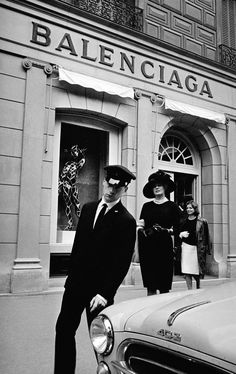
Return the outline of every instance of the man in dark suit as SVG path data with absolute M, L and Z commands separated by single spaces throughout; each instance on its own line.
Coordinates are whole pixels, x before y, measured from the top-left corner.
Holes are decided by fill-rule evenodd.
M 82 312 L 86 308 L 88 327 L 101 310 L 113 303 L 115 294 L 130 266 L 136 238 L 136 221 L 123 205 L 120 200 L 123 194 L 127 191 L 129 182 L 137 178 L 126 168 L 119 165 L 105 166 L 106 176 L 103 182 L 103 195 L 100 201 L 85 204 L 82 209 L 72 249 L 70 269 L 66 280 L 61 309 L 56 326 L 55 359 L 54 374 L 74 374 L 75 370 L 76 356 L 75 334 L 80 322 Z

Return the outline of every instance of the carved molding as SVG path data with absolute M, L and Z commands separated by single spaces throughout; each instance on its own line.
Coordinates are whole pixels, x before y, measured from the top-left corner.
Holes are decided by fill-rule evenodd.
M 53 67 L 49 64 L 48 64 L 44 66 L 44 71 L 46 75 L 51 75 L 53 71 Z
M 135 99 L 139 100 L 142 96 L 142 92 L 139 90 L 135 90 L 134 95 Z
M 154 104 L 156 102 L 158 97 L 154 94 L 152 96 L 151 94 L 150 101 Z
M 22 62 L 22 65 L 25 70 L 29 70 L 33 67 L 34 67 L 38 68 L 43 69 L 44 73 L 49 76 L 50 75 L 53 73 L 54 69 L 54 67 L 52 65 L 43 63 L 39 63 L 38 61 L 33 61 L 28 58 L 24 58 Z
M 25 70 L 28 70 L 32 68 L 32 64 L 33 65 L 31 60 L 27 58 L 26 58 L 22 61 L 22 65 Z

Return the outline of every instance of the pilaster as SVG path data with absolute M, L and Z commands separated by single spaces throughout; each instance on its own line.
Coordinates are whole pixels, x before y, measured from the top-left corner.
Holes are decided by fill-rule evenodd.
M 236 216 L 236 196 L 235 191 L 236 179 L 235 156 L 236 132 L 236 118 L 229 120 L 228 125 L 227 123 L 228 129 L 227 139 L 228 165 L 228 197 L 229 205 L 228 203 L 229 209 L 229 249 L 227 259 L 227 276 L 233 278 L 231 277 L 236 277 L 236 232 L 235 228 Z
M 17 251 L 11 275 L 11 293 L 40 291 L 45 288 L 45 279 L 40 262 L 39 248 L 40 220 L 40 203 L 42 176 L 43 141 L 45 114 L 46 86 L 47 75 L 51 74 L 51 65 L 41 65 L 28 59 L 24 59 L 22 65 L 26 72 L 25 97 L 25 104 L 23 134 L 21 168 L 21 183 L 20 192 L 18 230 Z
M 143 93 L 140 91 L 136 92 L 137 104 L 137 150 L 138 148 L 137 157 L 137 217 L 139 217 L 143 203 L 146 201 L 142 193 L 144 185 L 147 181 L 149 176 L 152 172 L 152 160 L 153 138 L 152 129 L 154 128 L 153 119 L 154 121 L 153 112 L 153 105 L 156 100 L 156 96 L 151 94 Z

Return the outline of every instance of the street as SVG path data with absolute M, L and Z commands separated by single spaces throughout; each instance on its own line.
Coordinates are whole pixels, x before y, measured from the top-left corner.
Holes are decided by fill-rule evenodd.
M 18 295 L 5 294 L 0 296 L 0 374 L 53 374 L 54 340 L 54 335 L 55 324 L 60 308 L 63 288 L 58 288 L 40 294 Z M 90 342 L 87 327 L 86 318 L 84 313 L 76 336 L 77 344 L 77 358 L 78 360 L 76 373 L 91 374 L 96 372 L 96 360 Z M 144 290 L 140 288 L 130 287 L 122 287 L 117 296 L 116 302 L 129 298 L 139 297 L 145 294 Z
M 55 335 L 54 331 L 56 319 L 58 315 L 60 307 L 63 289 L 64 288 L 52 289 L 39 294 L 19 295 L 6 294 L 0 296 L 0 374 L 53 374 L 54 340 Z M 92 374 L 96 372 L 96 360 L 89 339 L 85 315 L 83 313 L 81 324 L 78 330 L 76 338 L 77 342 L 77 367 L 76 374 Z M 118 291 L 115 303 L 125 300 L 140 297 L 146 295 L 146 290 L 140 286 L 122 286 Z M 182 289 L 186 289 L 185 281 L 181 278 L 173 284 L 173 292 Z M 207 279 L 202 282 L 202 287 L 208 286 L 225 281 L 225 279 Z

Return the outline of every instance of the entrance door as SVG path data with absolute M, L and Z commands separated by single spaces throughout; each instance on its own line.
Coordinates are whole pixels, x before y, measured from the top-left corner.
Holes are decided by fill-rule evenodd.
M 174 173 L 174 180 L 176 184 L 175 197 L 174 199 L 177 204 L 183 209 L 185 208 L 184 203 L 186 203 L 188 200 L 195 199 L 196 191 L 196 185 L 197 177 L 196 175 L 181 173 Z
M 190 141 L 181 134 L 172 130 L 173 131 L 167 133 L 162 139 L 160 145 L 158 155 L 158 168 L 168 173 L 174 181 L 176 185 L 176 190 L 167 197 L 177 204 L 183 212 L 183 218 L 186 202 L 192 199 L 197 200 L 199 207 L 201 203 L 200 198 L 200 188 L 197 187 L 200 185 L 200 168 L 201 164 L 199 155 L 194 148 Z M 180 259 L 175 264 L 174 274 L 176 275 L 181 274 Z
M 165 172 L 169 175 L 170 175 L 171 179 L 174 180 L 176 186 L 175 191 L 170 194 L 170 196 L 167 196 L 170 200 L 175 202 L 176 204 L 180 206 L 181 210 L 185 208 L 184 203 L 189 200 L 194 199 L 195 199 L 196 193 L 196 186 L 197 176 L 195 175 L 177 172 L 172 173 L 166 170 L 161 169 Z
M 158 157 L 158 168 L 168 173 L 176 183 L 176 188 L 175 192 L 171 194 L 170 199 L 176 202 L 180 207 L 184 208 L 183 204 L 186 199 L 191 198 L 195 199 L 200 206 L 200 188 L 197 186 L 200 185 L 200 166 L 201 168 L 200 158 L 198 153 L 188 139 L 183 139 L 183 135 L 173 131 L 168 133 L 162 138 L 159 148 Z

